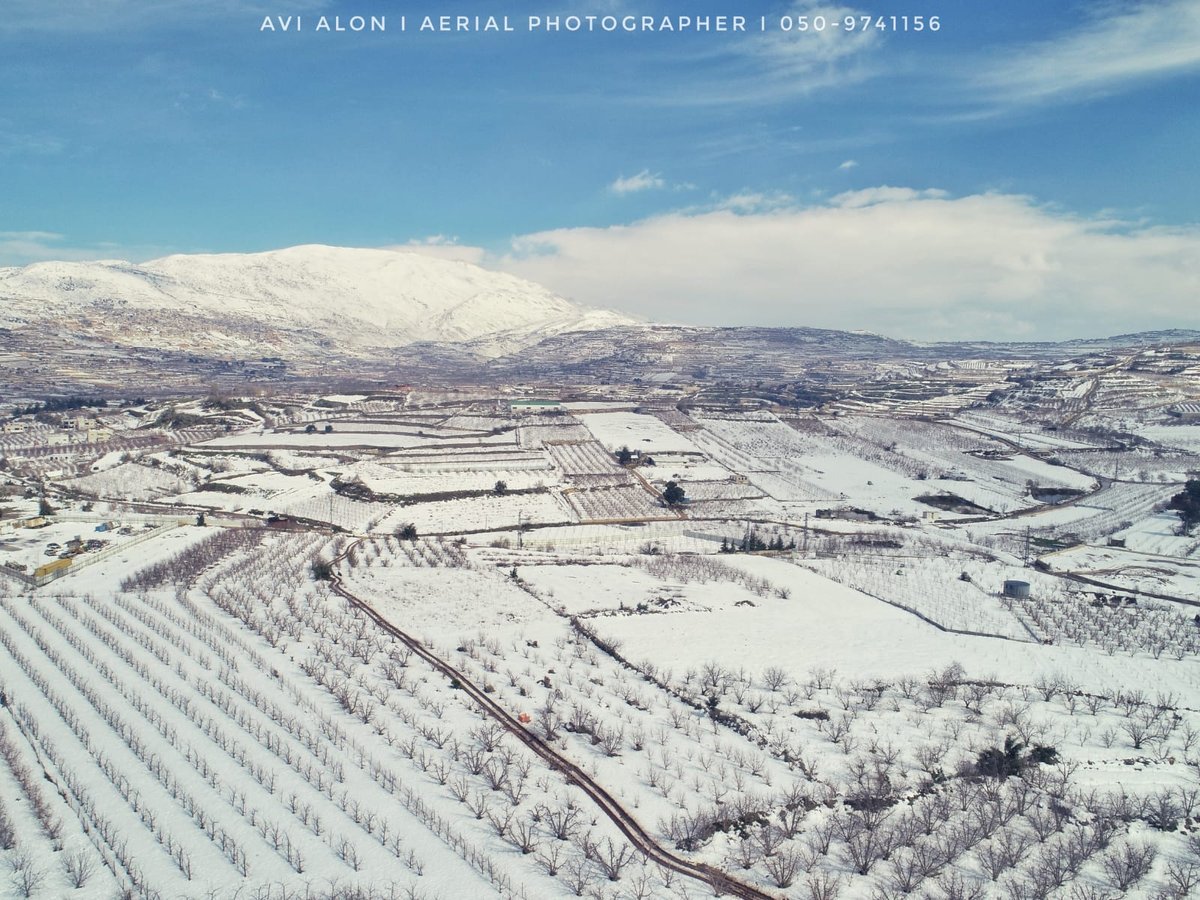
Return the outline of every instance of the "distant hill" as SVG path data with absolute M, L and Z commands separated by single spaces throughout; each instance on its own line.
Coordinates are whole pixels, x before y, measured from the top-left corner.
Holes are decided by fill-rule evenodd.
M 421 342 L 468 344 L 483 356 L 502 355 L 557 333 L 631 324 L 630 317 L 580 307 L 531 282 L 471 265 L 402 251 L 301 246 L 265 253 L 173 256 L 138 264 L 120 261 L 38 263 L 22 268 L 0 268 L 0 326 L 12 329 L 52 328 L 88 341 L 210 354 L 260 352 L 287 358 L 328 347 L 354 355 Z
M 353 380 L 374 383 L 568 380 L 574 383 L 598 381 L 777 383 L 807 381 L 834 391 L 853 379 L 859 365 L 896 362 L 915 367 L 977 360 L 1048 361 L 1161 345 L 1200 345 L 1200 331 L 1173 330 L 1053 343 L 976 341 L 944 343 L 902 341 L 867 332 L 793 327 L 729 327 L 645 324 L 618 313 L 582 307 L 532 282 L 465 263 L 396 250 L 353 249 L 311 245 L 255 254 L 178 255 L 139 264 L 120 261 L 39 263 L 20 268 L 0 268 L 0 382 L 36 398 L 86 388 L 108 391 L 168 392 L 266 381 L 315 384 Z

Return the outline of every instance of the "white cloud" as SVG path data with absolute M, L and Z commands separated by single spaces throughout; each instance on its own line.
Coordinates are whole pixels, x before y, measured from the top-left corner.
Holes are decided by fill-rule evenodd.
M 19 266 L 48 261 L 124 260 L 145 260 L 179 252 L 179 248 L 148 245 L 144 246 L 131 246 L 105 242 L 86 244 L 70 243 L 68 236 L 60 233 L 38 230 L 21 231 L 0 231 L 0 267 Z
M 794 199 L 791 195 L 780 192 L 773 192 L 769 193 L 748 191 L 743 191 L 724 198 L 720 198 L 709 208 L 723 210 L 729 210 L 740 213 L 748 213 L 759 212 L 786 207 L 794 203 Z
M 938 199 L 946 196 L 946 192 L 936 189 L 917 190 L 909 188 L 888 186 L 884 185 L 855 191 L 844 192 L 833 197 L 831 203 L 836 206 L 847 208 L 859 208 L 884 203 L 925 199 Z
M 649 190 L 662 189 L 667 184 L 660 174 L 651 173 L 648 169 L 644 169 L 635 175 L 628 177 L 621 176 L 609 185 L 609 190 L 614 193 L 622 195 Z
M 52 260 L 77 259 L 76 250 L 62 246 L 61 242 L 64 236 L 58 233 L 36 230 L 25 231 L 0 231 L 0 266 L 23 265 L 34 262 Z
M 997 101 L 1011 103 L 1038 102 L 1109 93 L 1142 81 L 1200 69 L 1200 0 L 1169 0 L 1160 3 L 1142 2 L 1129 8 L 1108 7 L 1117 11 L 1106 17 L 1092 20 L 1065 37 L 1032 44 L 984 68 L 976 81 Z
M 486 252 L 481 248 L 461 244 L 456 236 L 435 235 L 424 238 L 413 240 L 405 244 L 392 246 L 384 249 L 403 250 L 437 258 L 466 262 L 477 265 L 483 261 Z
M 629 88 L 629 96 L 677 109 L 683 107 L 704 107 L 758 105 L 773 106 L 822 91 L 835 90 L 864 82 L 879 73 L 872 52 L 883 45 L 885 39 L 873 29 L 848 31 L 839 25 L 845 17 L 863 15 L 862 11 L 850 6 L 803 0 L 769 14 L 767 31 L 759 32 L 756 16 L 749 16 L 748 33 L 701 49 L 677 50 L 666 58 L 681 68 L 664 72 L 662 78 L 644 79 Z M 807 16 L 811 23 L 816 16 L 824 16 L 827 23 L 838 22 L 839 27 L 828 26 L 823 30 L 796 31 L 797 16 Z M 785 16 L 793 25 L 789 32 L 778 27 Z M 758 146 L 757 136 L 750 143 Z
M 1106 218 L 1072 215 L 1019 195 L 991 193 L 952 198 L 943 192 L 884 186 L 840 195 L 824 205 L 783 207 L 742 214 L 731 208 L 667 214 L 622 226 L 565 228 L 519 237 L 508 254 L 487 263 L 541 283 L 581 302 L 604 307 L 619 306 L 654 320 L 714 324 L 804 325 L 866 330 L 915 339 L 1055 339 L 1197 324 L 1196 299 L 1200 294 L 1200 228 L 1146 228 Z
M 848 63 L 881 43 L 880 33 L 874 29 L 846 30 L 839 25 L 848 17 L 858 18 L 864 11 L 849 6 L 808 1 L 797 3 L 782 16 L 769 16 L 772 26 L 755 45 L 756 54 L 762 56 L 781 74 L 793 76 L 810 76 L 822 73 L 829 74 L 837 67 Z M 811 27 L 800 32 L 798 22 L 803 15 L 810 24 L 822 16 L 828 26 L 820 30 Z M 784 19 L 791 20 L 792 30 L 784 30 L 780 27 Z M 840 23 L 831 27 L 827 23 Z
M 396 248 L 484 265 L 528 278 L 579 302 L 605 308 L 619 308 L 651 320 L 698 324 L 793 325 L 866 330 L 909 339 L 1061 339 L 1200 325 L 1195 299 L 1200 296 L 1200 226 L 1149 227 L 1105 214 L 1083 217 L 1021 195 L 988 193 L 956 197 L 939 190 L 879 185 L 806 206 L 782 194 L 762 198 L 746 193 L 702 208 L 673 212 L 619 226 L 563 228 L 516 237 L 507 253 L 496 255 L 438 234 Z M 0 231 L 0 266 L 50 259 L 155 258 L 177 248 L 122 248 L 109 245 L 73 246 L 53 231 Z
M 860 164 L 855 160 L 851 159 L 847 159 L 838 166 L 839 170 L 846 171 L 856 168 Z
M 0 131 L 0 157 L 7 156 L 27 155 L 42 156 L 56 155 L 62 152 L 66 146 L 65 141 L 53 135 Z M 1 121 L 0 126 L 5 124 Z
M 40 231 L 0 231 L 0 240 L 18 240 L 40 242 L 56 241 L 61 240 L 64 236 L 59 233 Z

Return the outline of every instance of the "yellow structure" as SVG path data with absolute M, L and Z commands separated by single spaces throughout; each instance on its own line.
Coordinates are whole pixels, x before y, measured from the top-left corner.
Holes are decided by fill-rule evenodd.
M 72 559 L 58 559 L 52 562 L 47 563 L 35 569 L 33 574 L 35 578 L 41 578 L 60 571 L 69 567 L 72 563 Z

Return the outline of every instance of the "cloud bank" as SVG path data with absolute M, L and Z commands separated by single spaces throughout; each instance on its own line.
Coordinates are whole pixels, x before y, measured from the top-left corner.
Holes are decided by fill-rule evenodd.
M 505 247 L 490 251 L 440 234 L 391 247 L 481 265 L 525 277 L 584 304 L 625 311 L 649 320 L 684 324 L 806 326 L 868 331 L 915 340 L 1054 340 L 1179 327 L 1200 329 L 1200 226 L 1166 227 L 1068 212 L 1025 195 L 994 192 L 955 197 L 939 189 L 880 185 L 808 205 L 786 194 L 743 193 L 617 226 L 561 228 L 517 236 Z M 121 247 L 113 244 L 77 245 L 59 233 L 32 231 L 0 231 L 0 265 L 51 259 L 155 258 L 180 248 Z
M 619 226 L 563 228 L 517 237 L 509 252 L 487 258 L 486 264 L 531 279 L 580 302 L 631 311 L 653 320 L 702 324 L 802 325 L 867 330 L 913 339 L 1058 339 L 1170 327 L 1200 327 L 1200 228 L 1146 227 L 1105 217 L 1073 215 L 1023 195 L 990 193 L 953 198 L 941 191 L 882 186 L 843 194 L 819 205 L 743 209 L 719 204 L 710 209 L 670 213 Z

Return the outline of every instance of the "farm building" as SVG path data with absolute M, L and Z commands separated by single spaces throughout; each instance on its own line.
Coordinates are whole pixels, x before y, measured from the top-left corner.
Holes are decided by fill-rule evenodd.
M 1188 423 L 1200 423 L 1200 403 L 1182 403 L 1170 408 L 1169 413 L 1173 416 L 1178 418 L 1182 421 Z
M 562 403 L 556 400 L 536 399 L 513 400 L 509 405 L 509 413 L 520 415 L 558 411 L 562 409 Z

